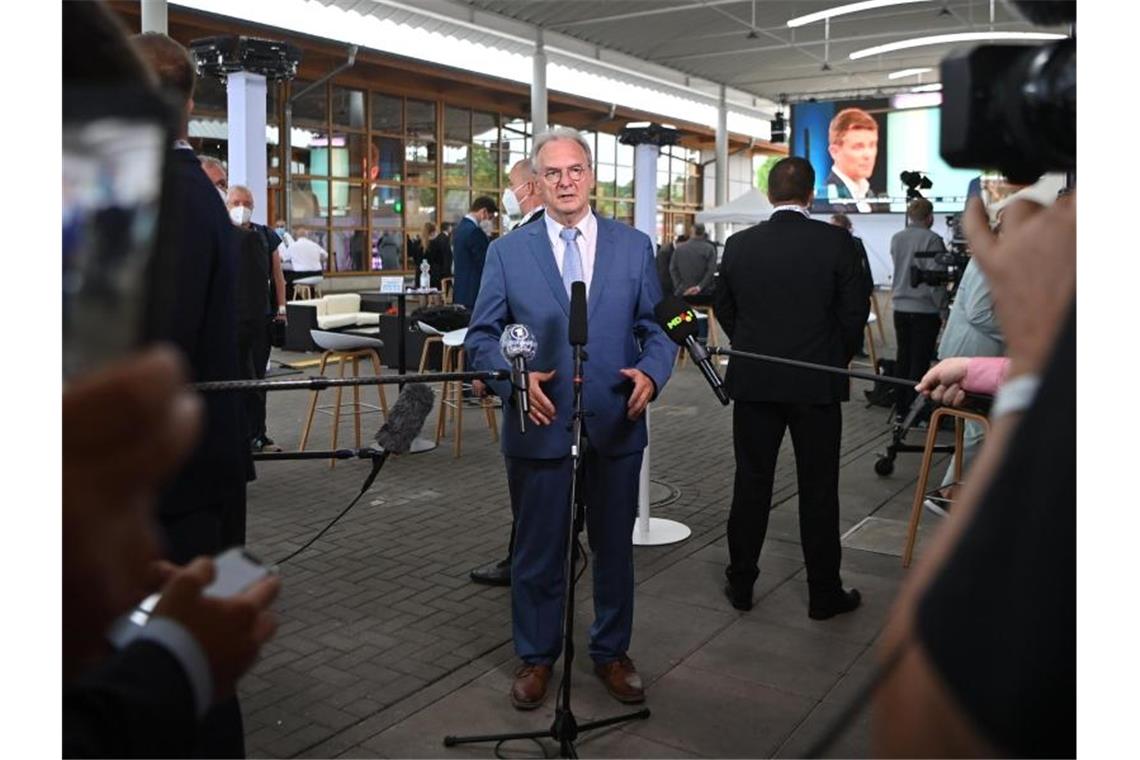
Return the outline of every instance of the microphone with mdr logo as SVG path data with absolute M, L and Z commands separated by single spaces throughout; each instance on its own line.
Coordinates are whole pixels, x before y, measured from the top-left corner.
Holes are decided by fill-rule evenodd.
M 683 300 L 676 296 L 666 296 L 655 308 L 655 316 L 658 323 L 671 340 L 687 349 L 693 361 L 701 370 L 722 405 L 728 405 L 729 397 L 717 370 L 711 363 L 706 348 L 696 339 L 697 329 L 697 315 Z
M 529 328 L 522 324 L 508 324 L 500 337 L 500 351 L 503 358 L 512 365 L 511 381 L 519 413 L 520 433 L 525 434 L 525 422 L 529 413 L 529 403 L 527 363 L 535 359 L 537 348 L 537 341 Z

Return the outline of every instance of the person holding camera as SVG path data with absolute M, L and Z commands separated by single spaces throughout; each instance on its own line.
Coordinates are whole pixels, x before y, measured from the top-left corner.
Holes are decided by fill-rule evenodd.
M 907 227 L 892 237 L 890 247 L 894 268 L 892 291 L 893 314 L 897 345 L 896 376 L 918 381 L 926 373 L 934 356 L 936 341 L 941 325 L 943 311 L 948 307 L 949 295 L 945 287 L 932 285 L 918 280 L 911 273 L 945 269 L 933 258 L 946 250 L 941 238 L 931 230 L 933 223 L 933 207 L 930 201 L 921 198 L 910 201 L 907 211 Z M 914 390 L 903 388 L 896 393 L 896 416 L 903 418 L 915 397 Z

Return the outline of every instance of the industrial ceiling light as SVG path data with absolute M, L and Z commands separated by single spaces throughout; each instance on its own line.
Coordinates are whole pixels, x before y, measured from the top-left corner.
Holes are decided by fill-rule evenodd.
M 910 68 L 892 72 L 887 75 L 888 80 L 892 80 L 927 73 L 932 71 L 933 67 L 919 67 L 917 68 Z
M 790 19 L 786 23 L 788 27 L 795 28 L 837 16 L 885 7 L 922 2 L 928 2 L 932 0 L 862 0 L 862 1 L 839 6 Z
M 930 36 L 899 41 L 855 51 L 848 56 L 852 60 L 919 47 L 964 42 L 987 41 L 1044 41 L 1064 39 L 1067 35 L 1050 33 L 1028 32 L 968 32 Z

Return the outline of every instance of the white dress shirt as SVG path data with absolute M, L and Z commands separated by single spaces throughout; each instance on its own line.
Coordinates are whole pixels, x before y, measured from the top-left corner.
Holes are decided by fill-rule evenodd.
M 596 254 L 597 234 L 597 221 L 591 209 L 586 214 L 575 226 L 580 233 L 575 240 L 581 254 L 583 274 L 586 290 L 588 295 L 593 273 Z M 547 214 L 543 219 L 559 273 L 563 273 L 566 242 L 561 239 L 560 234 L 564 226 Z
M 837 167 L 833 166 L 831 171 L 842 181 L 849 191 L 853 200 L 857 201 L 856 206 L 857 210 L 862 213 L 871 213 L 871 205 L 864 200 L 869 192 L 869 180 L 864 178 L 857 182 L 840 171 Z M 850 201 L 838 197 L 837 189 L 833 184 L 829 189 L 829 201 L 841 203 Z
M 291 270 L 303 272 L 323 270 L 329 254 L 323 248 L 313 241 L 307 238 L 299 238 L 286 248 L 282 258 L 282 262 L 291 262 Z

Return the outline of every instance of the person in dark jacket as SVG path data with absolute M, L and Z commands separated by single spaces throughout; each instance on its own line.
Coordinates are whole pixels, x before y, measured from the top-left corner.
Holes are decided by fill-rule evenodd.
M 473 309 L 480 285 L 494 218 L 499 212 L 495 200 L 487 196 L 480 196 L 474 200 L 468 214 L 460 221 L 455 230 L 452 248 L 454 260 L 455 283 L 454 302 L 466 306 L 468 310 Z
M 724 382 L 734 401 L 733 432 L 736 466 L 734 493 L 727 529 L 730 562 L 724 591 L 735 608 L 749 610 L 767 525 L 778 453 L 786 428 L 791 430 L 798 479 L 800 528 L 809 589 L 809 617 L 820 620 L 855 609 L 861 601 L 857 590 L 844 591 L 840 576 L 838 473 L 842 419 L 839 403 L 849 398 L 847 378 L 765 363 L 732 360 Z M 809 218 L 815 177 L 809 161 L 792 156 L 775 163 L 769 175 L 769 198 L 774 208 L 769 220 L 730 237 L 722 260 L 715 304 L 717 317 L 735 349 L 846 368 L 859 344 L 869 310 L 869 292 L 852 236 L 843 229 Z

